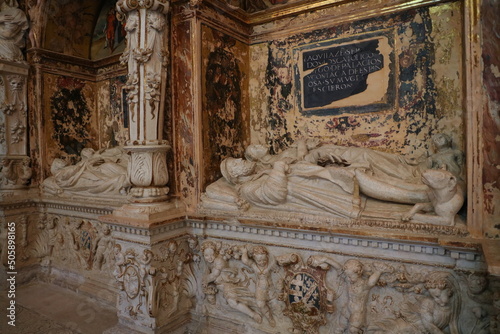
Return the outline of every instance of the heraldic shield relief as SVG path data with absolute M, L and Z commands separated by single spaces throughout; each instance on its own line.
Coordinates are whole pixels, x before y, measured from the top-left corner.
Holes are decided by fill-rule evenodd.
M 302 331 L 308 334 L 318 333 L 318 328 L 326 323 L 326 312 L 333 313 L 333 305 L 328 300 L 325 282 L 326 271 L 321 269 L 299 264 L 296 266 L 289 266 L 284 282 L 283 299 L 287 305 L 284 314 L 290 318 L 294 324 L 294 328 Z

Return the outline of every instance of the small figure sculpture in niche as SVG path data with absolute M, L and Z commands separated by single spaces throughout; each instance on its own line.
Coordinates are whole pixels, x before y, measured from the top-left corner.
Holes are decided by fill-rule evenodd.
M 371 290 L 377 283 L 384 272 L 394 272 L 393 268 L 381 263 L 374 263 L 375 270 L 367 278 L 363 264 L 359 261 L 354 259 L 347 260 L 343 266 L 334 260 L 325 256 L 319 255 L 317 256 L 311 256 L 308 260 L 308 265 L 315 267 L 319 267 L 325 270 L 329 269 L 330 266 L 337 270 L 344 278 L 347 285 L 348 298 L 347 307 L 340 308 L 341 312 L 339 322 L 340 326 L 335 333 L 341 334 L 346 332 L 354 334 L 363 332 L 365 326 L 367 310 L 368 297 Z
M 437 271 L 430 274 L 426 280 L 425 287 L 427 294 L 414 301 L 409 300 L 403 304 L 399 313 L 395 319 L 389 319 L 369 325 L 366 333 L 373 334 L 411 334 L 430 333 L 443 334 L 445 333 L 456 334 L 460 333 L 458 326 L 458 319 L 460 312 L 461 299 L 456 280 L 449 272 Z
M 282 211 L 299 212 L 309 214 L 330 214 L 337 217 L 348 218 L 380 218 L 398 221 L 408 221 L 440 225 L 454 225 L 456 216 L 464 201 L 462 174 L 463 154 L 459 150 L 452 148 L 451 141 L 448 136 L 439 134 L 433 137 L 436 153 L 413 159 L 396 154 L 376 151 L 368 148 L 348 147 L 327 144 L 321 145 L 314 141 L 299 141 L 296 146 L 288 149 L 277 155 L 270 155 L 267 149 L 260 145 L 250 145 L 245 152 L 246 159 L 225 158 L 220 165 L 223 178 L 208 186 L 202 200 L 202 208 L 235 211 L 258 207 Z M 450 176 L 448 186 L 444 186 L 437 176 L 446 174 Z M 434 170 L 439 166 L 449 168 L 448 172 Z M 417 214 L 422 209 L 436 214 Z M 407 204 L 416 205 L 413 213 Z
M 68 165 L 63 159 L 54 159 L 51 168 L 52 176 L 44 180 L 42 184 L 42 188 L 44 192 L 54 195 L 59 195 L 64 193 L 79 194 L 106 194 L 125 195 L 130 185 L 127 175 L 128 157 L 120 148 L 115 148 L 96 152 L 90 148 L 82 149 L 81 156 L 81 161 L 73 165 Z
M 224 298 L 230 307 L 247 315 L 259 324 L 262 323 L 262 317 L 249 306 L 253 303 L 254 296 L 244 287 L 245 283 L 238 276 L 237 269 L 229 266 L 228 260 L 224 258 L 220 252 L 221 246 L 211 241 L 205 241 L 201 246 L 202 253 L 208 268 L 208 272 L 203 276 L 202 283 L 203 290 L 211 304 L 215 304 L 215 292 L 222 291 Z
M 277 270 L 274 262 L 269 260 L 269 254 L 266 248 L 262 246 L 254 246 L 249 254 L 247 247 L 241 247 L 242 256 L 241 257 L 242 262 L 249 267 L 255 272 L 256 276 L 255 298 L 257 306 L 262 316 L 264 316 L 268 319 L 269 323 L 273 328 L 276 324 L 271 307 L 268 305 L 271 299 L 271 288 L 273 285 L 271 279 L 271 274 L 273 270 Z
M 27 18 L 23 11 L 18 8 L 17 0 L 0 0 L 0 59 L 17 62 L 24 61 L 21 49 L 25 46 L 24 33 L 29 27 Z

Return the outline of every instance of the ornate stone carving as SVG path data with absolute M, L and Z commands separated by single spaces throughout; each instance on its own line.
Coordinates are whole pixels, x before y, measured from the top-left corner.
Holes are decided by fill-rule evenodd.
M 115 269 L 113 273 L 119 284 L 120 289 L 124 292 L 119 302 L 120 312 L 133 319 L 141 322 L 152 328 L 160 327 L 171 318 L 183 313 L 187 308 L 192 306 L 191 300 L 195 289 L 189 285 L 197 286 L 195 276 L 190 266 L 192 256 L 183 242 L 173 240 L 167 242 L 154 252 L 150 249 L 135 250 L 132 247 L 123 252 L 121 244 L 114 244 Z
M 59 265 L 63 264 L 78 270 L 91 270 L 105 272 L 109 270 L 112 264 L 112 254 L 114 242 L 110 235 L 110 230 L 108 226 L 86 220 L 56 216 L 52 216 L 47 218 L 42 218 L 38 226 L 39 233 L 31 246 L 31 253 L 35 258 L 39 258 L 42 266 Z
M 461 300 L 461 295 L 458 288 L 458 284 L 453 275 L 447 272 L 440 271 L 436 271 L 429 274 L 425 280 L 423 287 L 425 293 L 413 300 L 408 298 L 401 306 L 395 318 L 389 319 L 371 324 L 366 331 L 374 334 L 383 333 L 445 333 L 444 329 L 449 328 L 449 332 L 455 334 L 459 334 L 458 325 L 458 318 L 460 314 Z
M 283 290 L 282 299 L 286 304 L 286 308 L 285 315 L 292 319 L 294 330 L 309 334 L 318 333 L 320 326 L 326 324 L 326 314 L 334 311 L 332 303 L 332 294 L 327 289 L 325 285 L 325 278 L 326 270 L 320 267 L 303 263 L 301 257 L 296 254 L 285 256 L 278 258 L 278 263 L 286 268 L 286 275 L 283 284 Z
M 12 29 L 11 25 L 16 23 L 10 20 L 17 20 L 9 15 L 14 15 L 16 14 L 8 11 L 4 14 L 2 10 L 0 17 L 8 20 L 2 24 L 0 18 L 0 88 L 3 92 L 0 96 L 0 159 L 2 162 L 0 169 L 0 190 L 9 189 L 18 189 L 25 188 L 29 183 L 32 172 L 30 166 L 30 160 L 27 154 L 27 102 L 26 81 L 28 73 L 28 65 L 21 61 L 7 61 L 2 59 L 9 58 L 7 54 L 2 54 L 1 50 L 7 42 L 1 38 L 3 28 L 3 33 Z M 6 5 L 4 1 L 2 8 Z
M 282 211 L 302 212 L 308 214 L 326 214 L 346 218 L 381 219 L 427 223 L 441 225 L 453 225 L 460 222 L 456 216 L 464 201 L 462 171 L 463 155 L 460 151 L 452 149 L 448 136 L 438 135 L 434 138 L 436 152 L 428 157 L 413 159 L 397 155 L 364 148 L 344 147 L 333 145 L 320 145 L 313 141 L 303 141 L 275 156 L 271 156 L 264 147 L 257 145 L 248 146 L 244 159 L 227 158 L 221 162 L 222 179 L 208 186 L 206 193 L 202 199 L 204 208 L 230 211 L 241 210 L 257 207 Z M 451 171 L 438 171 L 433 168 L 446 167 Z M 417 214 L 417 211 L 424 210 L 435 214 Z M 417 204 L 412 210 L 405 204 Z
M 364 266 L 360 261 L 353 259 L 348 260 L 342 265 L 332 259 L 325 256 L 310 256 L 308 260 L 308 265 L 321 268 L 327 270 L 332 267 L 343 274 L 346 283 L 347 293 L 347 307 L 340 308 L 341 317 L 340 315 L 339 328 L 334 332 L 341 334 L 345 332 L 350 333 L 362 333 L 366 323 L 367 309 L 368 299 L 371 289 L 377 284 L 380 277 L 384 272 L 393 272 L 394 269 L 381 263 L 374 263 L 375 270 L 367 277 Z
M 128 178 L 129 157 L 121 148 L 115 148 L 104 150 L 97 152 L 90 148 L 84 148 L 81 153 L 81 160 L 77 163 L 73 165 L 67 165 L 66 161 L 55 158 L 51 167 L 52 176 L 44 180 L 42 184 L 42 190 L 48 194 L 61 196 L 69 194 L 83 195 L 90 194 L 100 196 L 107 196 L 111 195 L 120 196 L 126 195 L 130 184 Z
M 163 139 L 163 124 L 164 96 L 166 76 L 166 66 L 168 62 L 168 44 L 165 40 L 168 30 L 167 14 L 171 3 L 166 0 L 140 1 L 119 0 L 116 5 L 119 19 L 126 21 L 127 39 L 127 46 L 121 57 L 122 64 L 128 64 L 128 80 L 125 87 L 128 91 L 127 99 L 130 112 L 130 140 L 125 148 L 131 152 L 131 165 L 130 172 L 132 187 L 131 193 L 133 202 L 146 203 L 165 201 L 169 190 L 166 186 L 168 179 L 168 175 L 166 163 L 166 151 L 170 148 Z
M 202 280 L 202 287 L 208 303 L 216 305 L 216 295 L 220 290 L 222 297 L 229 307 L 242 313 L 245 314 L 258 323 L 262 323 L 262 315 L 258 312 L 254 302 L 255 295 L 248 289 L 249 279 L 240 269 L 229 266 L 229 261 L 234 251 L 232 247 L 211 241 L 205 241 L 201 246 L 201 250 L 207 267 L 207 271 Z M 263 294 L 261 302 L 266 303 L 264 293 L 262 290 Z M 271 314 L 268 314 L 268 318 L 274 320 Z M 266 305 L 262 305 L 264 309 Z
M 25 44 L 25 32 L 28 28 L 28 22 L 26 16 L 23 11 L 18 8 L 17 1 L 8 0 L 10 1 L 3 1 L 0 5 L 0 58 L 8 61 L 23 62 L 24 58 L 21 50 Z

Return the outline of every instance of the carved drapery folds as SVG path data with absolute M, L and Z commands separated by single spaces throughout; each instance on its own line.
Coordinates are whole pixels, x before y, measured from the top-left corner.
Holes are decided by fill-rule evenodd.
M 166 70 L 169 54 L 167 37 L 168 33 L 168 23 L 167 14 L 169 10 L 170 2 L 166 0 L 143 0 L 139 1 L 125 0 L 119 0 L 116 6 L 119 19 L 125 22 L 127 33 L 127 46 L 121 57 L 122 64 L 128 65 L 128 80 L 126 86 L 128 91 L 127 100 L 130 112 L 130 124 L 129 128 L 130 138 L 126 148 L 131 152 L 130 179 L 133 186 L 131 190 L 132 201 L 143 203 L 156 202 L 165 200 L 169 189 L 166 185 L 168 181 L 168 173 L 166 167 L 166 152 L 169 148 L 167 142 L 163 140 L 164 106 L 165 87 L 167 74 Z

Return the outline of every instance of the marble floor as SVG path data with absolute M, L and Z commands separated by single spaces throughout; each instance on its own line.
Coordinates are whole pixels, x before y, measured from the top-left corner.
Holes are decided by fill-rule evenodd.
M 18 287 L 16 293 L 16 318 L 15 327 L 8 325 L 8 319 L 4 315 L 0 321 L 0 333 L 13 334 L 97 334 L 107 332 L 118 332 L 112 329 L 116 326 L 118 321 L 115 308 L 104 305 L 99 305 L 86 297 L 71 291 L 55 286 L 43 283 L 31 283 L 25 286 Z M 1 313 L 5 314 L 7 302 L 7 294 L 3 292 L 0 297 Z

